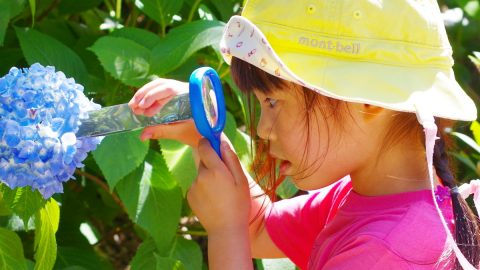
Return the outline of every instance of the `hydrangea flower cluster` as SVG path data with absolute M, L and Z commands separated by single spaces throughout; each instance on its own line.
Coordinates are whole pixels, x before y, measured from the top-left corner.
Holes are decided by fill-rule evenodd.
M 39 190 L 43 197 L 47 199 L 55 193 L 63 192 L 63 183 L 72 178 L 76 168 L 83 167 L 82 161 L 86 158 L 89 151 L 94 150 L 101 141 L 102 137 L 90 138 L 76 138 L 75 134 L 78 129 L 81 119 L 88 118 L 88 111 L 98 109 L 100 105 L 93 103 L 83 93 L 83 86 L 75 83 L 74 79 L 68 78 L 61 72 L 55 72 L 55 68 L 50 66 L 45 67 L 37 63 L 26 69 L 11 68 L 8 74 L 0 79 L 0 181 L 12 188 L 29 186 L 33 189 Z

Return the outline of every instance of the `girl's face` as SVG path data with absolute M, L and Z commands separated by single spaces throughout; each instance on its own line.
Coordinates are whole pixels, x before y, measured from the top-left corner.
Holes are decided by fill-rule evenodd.
M 254 92 L 261 105 L 261 114 L 257 129 L 258 136 L 262 139 L 270 141 L 270 155 L 280 160 L 280 175 L 290 175 L 298 188 L 305 190 L 317 189 L 328 185 L 353 171 L 362 159 L 362 151 L 366 143 L 362 137 L 360 128 L 355 124 L 354 116 L 342 119 L 343 129 L 335 120 L 330 109 L 326 107 L 325 113 L 321 113 L 319 106 L 329 106 L 325 103 L 313 108 L 306 108 L 303 91 L 297 85 L 293 85 L 288 89 L 275 90 L 268 94 L 258 91 Z M 308 112 L 310 117 L 306 117 Z

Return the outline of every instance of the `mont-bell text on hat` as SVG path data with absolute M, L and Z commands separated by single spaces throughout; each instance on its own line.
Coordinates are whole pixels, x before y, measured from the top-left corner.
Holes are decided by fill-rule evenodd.
M 304 36 L 300 36 L 298 39 L 298 44 L 308 47 L 326 49 L 324 50 L 332 51 L 336 50 L 338 52 L 343 52 L 351 54 L 358 54 L 360 50 L 360 43 L 353 43 L 349 42 L 347 43 L 338 41 L 330 40 L 321 40 L 313 38 L 309 38 Z

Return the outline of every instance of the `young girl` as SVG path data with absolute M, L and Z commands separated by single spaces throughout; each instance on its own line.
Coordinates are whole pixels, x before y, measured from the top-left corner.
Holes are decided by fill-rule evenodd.
M 471 121 L 476 118 L 476 106 L 456 82 L 451 68 L 453 64 L 450 47 L 437 2 L 429 0 L 407 1 L 402 0 L 374 1 L 345 0 L 341 1 L 282 1 L 248 0 L 241 15 L 232 17 L 225 29 L 220 48 L 225 60 L 231 64 L 231 73 L 237 85 L 248 95 L 252 94 L 260 101 L 261 113 L 256 132 L 258 136 L 256 161 L 253 167 L 258 181 L 267 182 L 264 193 L 243 169 L 225 137 L 222 143 L 223 161 L 218 157 L 208 143 L 195 132 L 192 122 L 146 128 L 141 138 L 174 138 L 192 146 L 199 159 L 198 176 L 188 192 L 188 202 L 209 234 L 209 269 L 252 269 L 251 257 L 265 258 L 288 257 L 302 269 L 477 269 L 480 258 L 478 219 L 463 200 L 479 186 L 476 181 L 458 188 L 448 165 L 443 130 L 455 120 Z M 176 81 L 160 79 L 148 84 L 138 91 L 129 104 L 137 114 L 153 115 L 174 95 L 187 90 L 187 84 Z M 265 194 L 271 194 L 285 176 L 290 176 L 298 188 L 313 192 L 290 199 L 272 203 Z

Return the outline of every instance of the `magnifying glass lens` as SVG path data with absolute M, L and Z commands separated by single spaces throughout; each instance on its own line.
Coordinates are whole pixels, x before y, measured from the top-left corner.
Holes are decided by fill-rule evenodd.
M 202 95 L 205 113 L 206 113 L 207 119 L 212 129 L 217 123 L 218 116 L 217 109 L 218 108 L 215 93 L 213 89 L 213 84 L 208 76 L 204 76 L 202 80 Z

